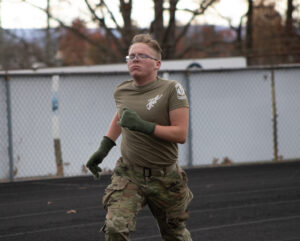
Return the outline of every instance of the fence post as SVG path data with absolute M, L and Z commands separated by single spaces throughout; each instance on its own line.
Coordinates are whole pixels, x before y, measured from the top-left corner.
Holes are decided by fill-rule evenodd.
M 192 101 L 190 89 L 191 89 L 190 82 L 190 70 L 193 69 L 200 69 L 202 68 L 200 64 L 196 62 L 193 62 L 187 66 L 186 69 L 185 73 L 186 81 L 186 88 L 187 96 L 189 99 L 189 117 L 188 136 L 188 167 L 192 167 L 193 165 L 193 156 L 192 137 L 192 110 L 191 112 L 192 106 Z
M 6 98 L 7 115 L 7 119 L 8 137 L 8 149 L 9 167 L 9 178 L 10 182 L 13 182 L 14 180 L 14 168 L 13 149 L 13 145 L 12 126 L 11 107 L 11 100 L 10 89 L 10 85 L 9 81 L 10 79 L 7 73 L 5 75 L 4 81 L 5 79 Z
M 188 167 L 192 167 L 193 163 L 192 146 L 192 138 L 191 117 L 192 119 L 191 112 L 191 102 L 190 85 L 190 80 L 189 78 L 190 72 L 188 68 L 187 69 L 185 73 L 186 79 L 186 88 L 187 96 L 189 99 L 189 114 L 188 131 L 188 163 Z
M 58 112 L 59 108 L 58 95 L 59 84 L 60 76 L 58 75 L 53 75 L 52 78 L 52 114 L 53 112 L 52 119 L 53 136 L 54 144 L 55 158 L 57 170 L 57 176 L 64 176 L 63 162 L 60 138 L 59 114 Z
M 271 72 L 271 85 L 272 103 L 272 113 L 273 131 L 273 149 L 274 147 L 273 153 L 274 157 L 274 161 L 278 161 L 278 144 L 277 127 L 277 113 L 276 102 L 275 87 L 275 83 L 274 70 L 272 67 Z

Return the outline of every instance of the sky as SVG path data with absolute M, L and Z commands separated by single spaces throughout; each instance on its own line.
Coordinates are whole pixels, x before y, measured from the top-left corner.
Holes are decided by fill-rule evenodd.
M 41 11 L 21 1 L 23 0 L 0 0 L 1 4 L 0 14 L 2 27 L 6 29 L 11 28 L 45 28 L 46 24 L 46 15 Z M 197 18 L 197 23 L 202 24 L 228 25 L 228 23 L 223 19 L 217 16 L 217 11 L 226 17 L 230 17 L 233 21 L 233 25 L 238 25 L 240 17 L 247 11 L 247 0 L 221 0 L 217 5 L 216 4 L 214 9 L 210 9 L 204 16 Z M 89 15 L 85 5 L 84 0 L 51 0 L 51 7 L 53 15 L 58 16 L 58 18 L 67 23 L 71 23 L 73 19 L 79 17 L 89 23 Z M 153 18 L 153 4 L 152 0 L 133 0 L 133 7 L 132 18 L 137 22 L 139 27 L 149 27 L 150 22 Z M 186 6 L 192 7 L 193 6 L 198 6 L 195 4 L 196 0 L 180 0 L 178 6 L 180 8 L 186 8 Z M 106 2 L 114 13 L 118 13 L 118 6 L 119 0 L 110 0 Z M 25 0 L 27 1 L 44 8 L 46 8 L 46 0 Z M 177 19 L 182 22 L 188 19 L 189 15 L 183 14 L 177 14 Z M 53 27 L 57 26 L 56 21 L 51 21 L 51 26 Z M 89 24 L 88 27 L 96 27 L 92 24 Z

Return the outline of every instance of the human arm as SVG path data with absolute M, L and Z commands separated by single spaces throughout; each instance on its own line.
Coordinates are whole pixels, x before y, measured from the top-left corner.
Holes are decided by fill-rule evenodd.
M 110 138 L 111 140 L 116 141 L 121 134 L 121 129 L 120 125 L 117 124 L 117 123 L 119 120 L 118 113 L 116 112 L 111 122 L 107 133 L 106 136 Z
M 115 142 L 120 135 L 121 133 L 121 128 L 117 123 L 118 119 L 119 121 L 118 114 L 116 113 L 113 118 L 113 119 L 110 124 L 107 134 L 103 138 L 101 142 L 100 146 L 96 152 L 90 157 L 86 165 L 87 167 L 92 173 L 95 177 L 95 178 L 99 178 L 99 173 L 103 170 L 98 166 L 108 154 L 112 148 L 116 145 Z
M 159 138 L 170 142 L 174 142 L 183 144 L 186 140 L 188 129 L 189 110 L 186 106 L 181 108 L 177 108 L 169 112 L 170 122 L 170 126 L 165 126 L 159 125 L 155 123 L 143 120 L 139 117 L 137 113 L 127 108 L 124 108 L 121 120 L 117 123 L 120 125 L 134 131 L 138 131 L 149 135 L 153 135 Z
M 186 140 L 188 132 L 189 110 L 186 106 L 181 108 L 175 109 L 169 112 L 170 121 L 170 125 L 168 126 L 156 125 L 154 131 L 153 135 L 159 138 L 170 142 L 174 142 L 182 144 L 184 144 Z

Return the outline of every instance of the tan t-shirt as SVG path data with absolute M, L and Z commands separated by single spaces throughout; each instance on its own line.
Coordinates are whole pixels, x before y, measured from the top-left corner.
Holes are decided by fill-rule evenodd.
M 188 101 L 184 89 L 177 81 L 158 78 L 145 86 L 134 86 L 133 80 L 126 81 L 115 88 L 114 96 L 119 117 L 121 117 L 123 107 L 126 107 L 133 110 L 144 120 L 156 123 L 156 124 L 165 126 L 170 125 L 169 112 L 175 109 L 183 107 L 188 107 Z M 140 132 L 131 131 L 126 128 L 122 128 L 122 136 L 121 151 L 122 157 L 134 164 L 147 167 L 167 166 L 176 162 L 178 158 L 178 148 L 177 143 L 168 142 L 151 135 L 144 134 Z

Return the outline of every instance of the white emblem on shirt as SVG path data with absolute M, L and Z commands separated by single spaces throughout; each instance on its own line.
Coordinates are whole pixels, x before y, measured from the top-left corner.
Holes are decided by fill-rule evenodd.
M 177 93 L 177 99 L 185 99 L 186 97 L 185 92 L 181 84 L 179 83 L 178 82 L 175 86 Z
M 148 104 L 146 106 L 147 109 L 149 110 L 154 107 L 154 106 L 157 102 L 162 96 L 162 93 L 161 95 L 157 95 L 156 97 L 149 99 L 148 100 Z

